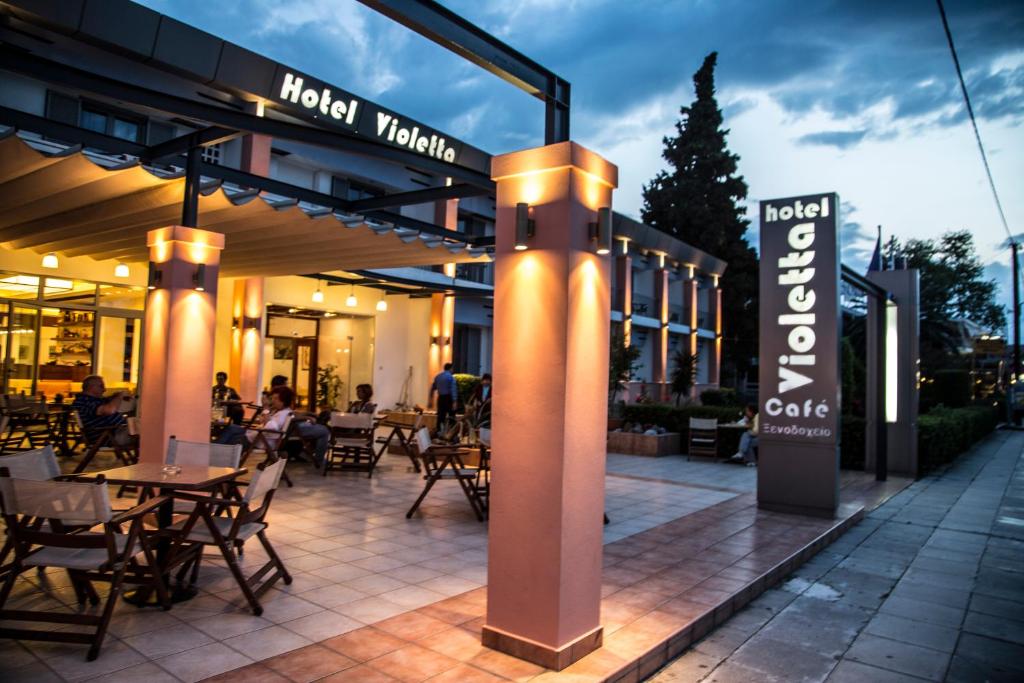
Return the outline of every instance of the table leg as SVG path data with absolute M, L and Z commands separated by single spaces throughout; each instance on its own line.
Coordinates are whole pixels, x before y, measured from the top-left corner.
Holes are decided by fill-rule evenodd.
M 411 518 L 436 482 L 442 476 L 444 469 L 450 465 L 452 461 L 452 455 L 448 455 L 436 469 L 432 472 L 428 471 L 425 487 L 406 515 L 406 518 Z
M 199 593 L 196 588 L 180 584 L 171 586 L 171 572 L 166 567 L 171 548 L 171 537 L 162 534 L 157 545 L 157 562 L 159 570 L 163 571 L 163 580 L 170 593 L 170 599 L 173 604 L 189 600 L 195 597 Z M 150 586 L 143 586 L 124 594 L 124 601 L 139 607 L 160 606 L 159 600 Z M 173 523 L 173 511 L 174 503 L 171 497 L 173 490 L 161 489 L 159 494 L 168 496 L 167 501 L 160 505 L 157 511 L 158 528 L 162 530 L 169 528 Z

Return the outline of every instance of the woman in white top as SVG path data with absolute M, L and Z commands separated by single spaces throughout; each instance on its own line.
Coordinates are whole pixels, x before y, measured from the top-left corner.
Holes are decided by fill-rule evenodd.
M 262 422 L 259 426 L 263 429 L 284 432 L 293 413 L 292 408 L 295 394 L 288 386 L 278 386 L 271 390 L 269 397 L 269 411 L 262 414 Z M 238 425 L 229 425 L 217 440 L 218 443 L 231 444 L 241 443 L 246 449 L 256 438 L 259 432 L 255 429 L 248 430 Z M 264 439 L 269 449 L 276 450 L 280 439 L 280 434 L 264 433 Z

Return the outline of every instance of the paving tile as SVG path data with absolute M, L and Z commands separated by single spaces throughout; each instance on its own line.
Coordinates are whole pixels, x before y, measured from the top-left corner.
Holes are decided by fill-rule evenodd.
M 258 661 L 300 648 L 311 643 L 310 640 L 289 629 L 282 626 L 272 626 L 265 629 L 250 632 L 226 639 L 222 642 L 245 655 L 254 661 Z
M 357 662 L 365 662 L 403 647 L 410 642 L 373 627 L 365 627 L 322 641 L 321 645 L 338 652 Z
M 949 654 L 926 648 L 868 634 L 862 634 L 852 645 L 844 657 L 848 659 L 909 675 L 914 675 L 928 680 L 939 681 L 943 680 L 950 658 Z
M 844 660 L 839 663 L 827 679 L 828 683 L 918 683 L 924 679 L 911 676 L 853 661 Z
M 307 683 L 355 666 L 356 662 L 333 650 L 317 645 L 310 645 L 264 660 L 263 664 L 269 668 L 281 674 L 295 683 Z
M 880 611 L 916 621 L 931 623 L 949 627 L 959 628 L 965 615 L 965 610 L 936 604 L 914 601 L 902 598 L 890 597 L 883 604 Z
M 458 665 L 458 661 L 434 651 L 416 645 L 410 644 L 374 659 L 369 662 L 370 666 L 391 676 L 401 681 L 412 683 L 425 680 L 451 669 Z
M 255 663 L 205 679 L 203 683 L 290 683 L 290 679 L 269 668 L 262 663 Z
M 409 611 L 407 607 L 399 605 L 379 596 L 375 596 L 340 605 L 332 610 L 366 624 L 372 624 Z
M 374 626 L 379 630 L 408 641 L 417 641 L 430 635 L 447 629 L 450 625 L 443 621 L 417 612 L 408 612 L 379 622 Z
M 251 664 L 252 660 L 233 649 L 222 643 L 213 643 L 195 649 L 156 660 L 158 665 L 172 674 L 185 683 L 192 683 L 219 674 Z
M 397 679 L 367 665 L 358 665 L 358 666 L 348 669 L 321 679 L 321 683 L 394 683 Z
M 730 657 L 729 664 L 745 668 L 763 674 L 766 678 L 761 680 L 780 680 L 784 681 L 803 680 L 824 680 L 835 665 L 834 657 L 822 655 L 815 651 L 784 642 L 765 637 L 758 634 L 749 640 Z
M 42 662 L 35 661 L 34 663 L 3 671 L 3 677 L 4 683 L 60 683 L 63 679 Z
M 289 621 L 283 622 L 281 626 L 311 641 L 316 642 L 352 631 L 363 626 L 363 622 L 357 620 L 333 610 L 325 610 Z
M 153 662 L 146 662 L 95 678 L 89 679 L 91 683 L 177 683 L 178 679 Z
M 964 633 L 961 637 L 955 652 L 956 656 L 966 658 L 991 668 L 996 674 L 1005 675 L 1012 673 L 1019 676 L 1024 677 L 1024 647 L 1019 645 L 968 633 Z
M 118 671 L 145 662 L 145 657 L 125 643 L 107 639 L 102 647 L 99 658 L 92 662 L 86 661 L 88 645 L 77 645 L 74 650 L 46 659 L 46 665 L 67 681 L 78 681 Z
M 474 657 L 469 661 L 471 665 L 502 677 L 514 680 L 523 680 L 543 673 L 545 669 L 535 664 L 511 656 L 496 650 L 485 649 L 485 651 Z
M 865 629 L 866 633 L 925 647 L 947 653 L 952 653 L 955 648 L 960 633 L 958 629 L 945 627 L 934 624 L 910 620 L 884 613 L 879 613 L 874 616 Z

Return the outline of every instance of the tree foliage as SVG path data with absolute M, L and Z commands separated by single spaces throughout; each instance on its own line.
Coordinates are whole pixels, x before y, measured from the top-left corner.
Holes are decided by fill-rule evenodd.
M 678 349 L 673 356 L 674 366 L 670 379 L 670 389 L 675 398 L 675 405 L 679 405 L 681 397 L 688 395 L 695 382 L 698 358 L 696 354 L 690 354 L 688 350 Z
M 612 332 L 610 340 L 609 379 L 609 402 L 613 404 L 622 384 L 631 380 L 639 366 L 639 358 L 641 354 L 641 349 L 634 345 L 626 345 L 624 335 L 618 330 Z
M 1001 331 L 1007 323 L 1003 307 L 996 303 L 996 282 L 984 279 L 984 267 L 977 255 L 971 233 L 967 230 L 945 232 L 938 240 L 912 239 L 901 245 L 894 237 L 886 245 L 887 258 L 905 258 L 908 267 L 920 270 L 920 322 L 922 367 L 929 371 L 949 366 L 953 358 L 959 355 L 961 342 L 960 321 L 970 321 L 991 332 Z
M 675 137 L 664 137 L 663 157 L 670 167 L 658 173 L 643 189 L 644 205 L 641 216 L 646 223 L 727 262 L 728 267 L 720 283 L 723 289 L 723 364 L 742 374 L 749 368 L 751 359 L 757 355 L 758 265 L 756 253 L 747 243 L 746 233 L 749 224 L 743 204 L 748 190 L 743 177 L 737 173 L 738 156 L 728 151 L 726 140 L 729 130 L 722 128 L 723 117 L 715 97 L 714 71 L 718 53 L 711 52 L 693 77 L 696 98 L 691 105 L 681 108 Z

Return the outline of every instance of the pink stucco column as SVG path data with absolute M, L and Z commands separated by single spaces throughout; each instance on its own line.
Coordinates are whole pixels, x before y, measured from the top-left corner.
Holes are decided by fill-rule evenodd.
M 659 322 L 659 328 L 654 339 L 652 379 L 656 386 L 656 397 L 660 402 L 668 399 L 667 383 L 669 379 L 669 360 L 668 356 L 669 340 L 669 280 L 668 271 L 664 268 L 660 268 L 654 271 L 655 309 Z
M 230 363 L 229 383 L 236 387 L 243 400 L 259 403 L 262 391 L 263 358 L 264 298 L 264 277 L 235 279 L 232 303 L 232 341 Z
M 142 373 L 141 412 L 141 462 L 162 462 L 168 439 L 172 434 L 182 440 L 209 441 L 211 378 L 213 374 L 214 340 L 216 317 L 216 294 L 220 255 L 224 245 L 224 235 L 193 228 L 174 226 L 150 231 L 147 236 L 152 267 L 158 276 L 147 295 Z
M 488 571 L 488 604 L 483 644 L 556 670 L 563 668 L 601 645 L 600 610 L 610 311 L 610 256 L 598 256 L 588 234 L 600 207 L 610 207 L 612 191 L 617 184 L 617 167 L 571 141 L 494 157 L 491 174 L 497 183 L 495 288 L 494 293 L 494 351 L 493 448 Z M 527 202 L 536 228 L 524 251 L 513 250 L 517 203 Z

